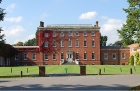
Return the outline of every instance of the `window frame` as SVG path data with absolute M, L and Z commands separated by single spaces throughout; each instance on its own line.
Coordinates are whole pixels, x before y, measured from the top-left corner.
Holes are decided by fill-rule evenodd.
M 36 60 L 36 54 L 34 53 L 32 53 L 32 60 Z
M 19 60 L 18 59 L 18 54 L 16 54 L 15 57 L 15 61 Z
M 84 47 L 87 47 L 87 42 L 88 41 L 84 40 Z
M 91 31 L 91 36 L 96 36 L 95 35 L 95 32 L 92 32 Z M 94 35 L 92 34 L 94 33 Z
M 116 60 L 114 59 L 116 59 L 116 54 L 117 53 L 112 53 L 112 59 Z M 115 58 L 113 58 L 113 55 L 115 54 Z
M 76 60 L 79 60 L 79 53 L 77 53 L 75 54 Z
M 53 53 L 52 58 L 54 60 L 56 60 L 56 53 Z
M 85 32 L 84 31 L 83 36 L 87 36 L 87 32 Z
M 104 60 L 108 60 L 108 53 L 104 53 Z M 106 56 L 105 57 L 105 55 L 106 55 Z
M 72 47 L 72 41 L 70 40 L 68 40 L 68 47 Z M 69 44 L 70 42 L 70 46 Z
M 27 60 L 28 58 L 28 54 L 26 53 L 24 53 L 24 60 Z M 25 57 L 25 55 L 26 55 L 26 56 Z
M 49 37 L 47 36 L 50 34 L 46 33 L 44 35 L 45 37 Z
M 92 60 L 95 60 L 95 54 L 96 53 L 92 53 Z M 94 59 L 93 57 L 94 56 Z M 93 55 L 93 54 L 94 54 L 94 55 Z
M 64 37 L 64 32 L 61 32 L 60 35 L 60 37 Z
M 87 60 L 87 53 L 84 53 L 84 60 Z
M 79 40 L 76 40 L 76 47 L 79 47 Z
M 92 40 L 92 47 L 95 47 L 95 42 L 96 41 Z M 94 41 L 94 46 L 93 44 Z
M 46 60 L 48 60 L 48 53 L 45 53 L 44 54 L 44 60 Z M 46 54 L 47 54 L 47 59 L 46 58 Z
M 65 59 L 64 58 L 64 53 L 61 53 L 61 60 Z
M 76 32 L 75 35 L 78 36 L 79 36 L 79 32 Z
M 48 47 L 49 44 L 50 43 L 46 40 L 44 44 L 44 47 Z
M 125 60 L 126 58 L 126 57 L 125 53 L 122 53 L 122 60 Z

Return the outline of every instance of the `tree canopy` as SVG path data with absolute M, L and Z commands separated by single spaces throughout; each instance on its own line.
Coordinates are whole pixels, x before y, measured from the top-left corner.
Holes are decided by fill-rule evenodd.
M 19 42 L 21 41 L 17 42 L 18 43 L 12 45 L 16 46 L 23 46 L 23 42 Z
M 6 13 L 5 13 L 3 8 L 0 8 L 0 22 L 4 20 L 4 17 Z M 1 25 L 0 27 L 0 43 L 4 43 L 5 41 L 6 40 L 2 38 L 4 38 L 4 34 L 1 34 L 2 30 L 3 32 Z M 0 0 L 0 4 L 2 1 L 3 0 Z
M 140 0 L 127 0 L 128 4 L 129 2 L 129 7 L 125 9 L 122 9 L 126 12 L 124 13 L 127 13 L 127 17 L 126 24 L 123 24 L 122 28 L 119 30 L 117 30 L 120 38 L 121 38 L 122 42 L 122 46 L 125 47 L 128 45 L 133 43 L 136 42 L 140 44 Z
M 34 39 L 30 39 L 24 43 L 24 46 L 36 46 L 36 38 L 32 38 Z
M 106 46 L 106 45 L 108 38 L 107 36 L 102 36 L 100 33 L 100 46 Z

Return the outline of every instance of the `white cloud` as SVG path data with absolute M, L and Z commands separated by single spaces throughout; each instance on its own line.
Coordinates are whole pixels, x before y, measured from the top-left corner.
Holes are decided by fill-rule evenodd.
M 15 17 L 5 18 L 5 21 L 11 22 L 18 23 L 22 21 L 22 16 L 18 16 L 20 17 Z
M 25 30 L 22 26 L 16 25 L 18 26 L 13 26 L 7 29 L 8 28 L 3 28 L 5 36 L 7 37 L 5 38 L 16 38 L 22 35 L 22 34 Z
M 48 15 L 47 13 L 43 13 L 41 16 L 42 19 L 46 18 Z
M 97 13 L 98 12 L 93 11 L 95 12 L 91 12 L 83 13 L 79 16 L 79 19 L 83 20 L 84 19 L 92 19 L 96 17 Z
M 102 19 L 106 20 L 110 18 L 106 16 L 101 16 L 101 20 Z
M 11 4 L 8 6 L 7 5 L 6 11 L 11 12 L 12 12 L 16 5 L 16 4 L 13 3 Z
M 121 27 L 124 22 L 125 21 L 123 21 L 119 19 L 108 19 L 106 23 L 105 24 L 104 23 L 102 27 L 103 31 L 107 31 L 105 32 L 110 31 L 116 31 L 116 30 L 121 28 Z
M 119 19 L 113 19 L 109 18 L 101 27 L 101 34 L 104 35 L 108 36 L 108 39 L 107 44 L 112 43 L 116 42 L 115 41 L 119 40 L 118 34 L 117 31 L 119 29 L 121 29 L 123 23 L 125 23 L 123 20 Z

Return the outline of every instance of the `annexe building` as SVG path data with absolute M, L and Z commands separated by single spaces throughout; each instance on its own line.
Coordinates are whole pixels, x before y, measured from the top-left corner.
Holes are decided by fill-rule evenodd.
M 53 25 L 48 25 L 44 27 L 44 22 L 41 21 L 39 27 L 37 27 L 36 40 L 36 42 L 37 46 L 13 46 L 21 52 L 19 54 L 12 58 L 10 58 L 10 63 L 7 65 L 60 65 L 64 63 L 66 61 L 71 62 L 75 62 L 76 64 L 87 65 L 123 65 L 127 64 L 129 59 L 130 53 L 130 49 L 128 48 L 121 49 L 120 47 L 109 47 L 111 46 L 101 47 L 100 49 L 100 27 L 98 26 L 98 22 L 97 20 L 95 25 L 89 24 L 69 24 L 61 25 L 63 24 Z M 0 63 L 4 63 L 0 60 L 1 61 Z M 4 65 L 2 64 L 0 64 L 0 65 Z

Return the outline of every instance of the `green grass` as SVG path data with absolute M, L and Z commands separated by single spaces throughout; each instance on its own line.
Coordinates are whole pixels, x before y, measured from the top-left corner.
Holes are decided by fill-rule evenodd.
M 86 74 L 92 74 L 97 75 L 100 68 L 102 70 L 101 73 L 102 75 L 106 75 L 108 74 L 112 75 L 117 74 L 130 74 L 130 68 L 132 68 L 133 72 L 133 74 L 140 74 L 140 66 L 135 66 L 136 71 L 134 70 L 134 66 L 129 66 L 115 65 L 117 66 L 113 65 L 87 65 L 86 68 Z M 20 73 L 22 70 L 23 74 L 23 77 L 33 77 L 38 76 L 39 72 L 39 67 L 37 66 L 15 66 L 17 67 L 0 67 L 0 78 L 7 77 L 20 77 Z M 80 74 L 80 66 L 78 65 L 52 65 L 50 66 L 48 65 L 44 68 L 46 68 L 46 74 L 66 74 L 66 72 L 65 68 L 68 68 L 67 73 L 69 74 L 73 73 L 78 74 Z M 122 73 L 120 69 L 120 67 L 122 69 Z M 11 68 L 12 68 L 12 74 L 11 72 Z M 27 67 L 28 69 L 28 74 L 27 71 Z M 104 73 L 104 69 L 105 67 L 105 71 Z

